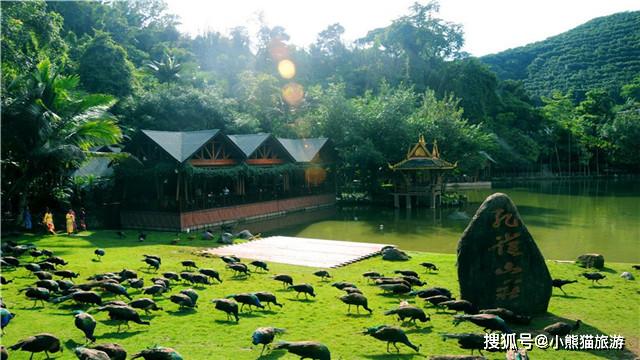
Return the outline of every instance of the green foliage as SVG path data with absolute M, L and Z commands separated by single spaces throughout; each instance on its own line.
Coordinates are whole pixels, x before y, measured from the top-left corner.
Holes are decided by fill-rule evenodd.
M 205 89 L 199 89 L 187 85 L 173 84 L 163 84 L 126 101 L 121 107 L 120 111 L 124 124 L 135 128 L 161 130 L 190 130 L 213 129 L 227 129 L 233 126 L 230 110 L 233 100 L 224 98 L 220 90 L 215 87 L 209 87 Z
M 108 34 L 99 32 L 85 48 L 79 62 L 79 73 L 82 84 L 85 89 L 91 92 L 97 92 L 110 94 L 121 97 L 131 94 L 133 87 L 133 74 L 134 68 L 127 58 L 127 54 L 123 47 L 114 42 Z
M 91 147 L 118 143 L 121 139 L 121 132 L 114 119 L 108 112 L 115 102 L 112 97 L 103 95 L 87 95 L 77 90 L 78 77 L 60 75 L 54 66 L 46 59 L 38 64 L 35 70 L 24 79 L 25 89 L 3 112 L 2 130 L 3 176 L 3 195 L 10 200 L 13 196 L 24 197 L 28 196 L 41 201 L 49 201 L 54 193 L 64 194 L 63 189 L 67 187 L 70 174 L 79 167 Z
M 624 12 L 594 19 L 569 31 L 542 41 L 495 54 L 482 57 L 482 61 L 490 65 L 501 79 L 523 80 L 528 91 L 535 96 L 549 95 L 553 90 L 563 91 L 575 90 L 579 98 L 591 89 L 602 88 L 608 91 L 617 91 L 622 85 L 627 83 L 640 72 L 640 11 Z

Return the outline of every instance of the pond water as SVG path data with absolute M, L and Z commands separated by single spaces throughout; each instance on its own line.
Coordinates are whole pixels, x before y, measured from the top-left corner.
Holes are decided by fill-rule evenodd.
M 461 209 L 398 209 L 379 207 L 343 207 L 329 213 L 323 218 L 277 230 L 277 234 L 316 238 L 394 244 L 404 249 L 443 253 L 455 253 L 459 238 L 482 201 L 490 194 L 500 192 L 508 194 L 517 206 L 526 225 L 546 258 L 560 260 L 573 260 L 579 255 L 585 253 L 601 253 L 607 261 L 640 263 L 640 182 L 636 180 L 587 180 L 583 181 L 536 181 L 507 184 L 494 183 L 493 189 L 470 190 L 462 191 L 469 197 L 469 203 Z

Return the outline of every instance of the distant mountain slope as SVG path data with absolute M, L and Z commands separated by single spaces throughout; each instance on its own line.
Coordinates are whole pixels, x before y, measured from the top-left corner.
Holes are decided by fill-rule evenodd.
M 594 19 L 571 30 L 539 42 L 482 57 L 481 60 L 490 66 L 501 79 L 523 80 L 526 88 L 534 96 L 545 95 L 556 89 L 563 91 L 573 89 L 582 94 L 592 88 L 601 87 L 609 89 L 617 89 L 640 73 L 640 11 L 619 13 Z

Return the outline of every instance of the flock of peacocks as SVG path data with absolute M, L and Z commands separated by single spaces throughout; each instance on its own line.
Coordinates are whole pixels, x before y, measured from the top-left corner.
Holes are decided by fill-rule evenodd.
M 156 311 L 165 311 L 155 301 L 160 298 L 168 299 L 177 306 L 178 311 L 197 309 L 200 296 L 194 288 L 174 289 L 176 285 L 198 287 L 223 282 L 221 271 L 201 267 L 193 260 L 183 260 L 180 272 L 164 271 L 161 257 L 149 253 L 142 256 L 144 272 L 152 275 L 149 281 L 139 277 L 137 271 L 131 269 L 97 274 L 81 279 L 79 274 L 65 267 L 73 265 L 45 249 L 37 249 L 31 245 L 3 244 L 2 271 L 26 271 L 33 279 L 33 285 L 19 290 L 35 306 L 55 306 L 72 300 L 75 310 L 69 312 L 69 325 L 73 324 L 86 338 L 85 346 L 77 346 L 72 351 L 79 360 L 124 360 L 128 352 L 116 343 L 99 343 L 94 333 L 98 323 L 95 318 L 105 312 L 118 333 L 125 327 L 129 329 L 132 323 L 143 326 L 152 326 L 149 315 Z M 493 332 L 512 333 L 510 325 L 528 325 L 532 319 L 503 308 L 479 309 L 468 301 L 455 299 L 450 290 L 442 287 L 417 288 L 428 285 L 415 270 L 397 269 L 391 277 L 375 271 L 364 272 L 362 283 L 379 288 L 376 296 L 398 296 L 398 305 L 385 311 L 384 315 L 397 319 L 401 326 L 378 325 L 363 329 L 362 334 L 386 343 L 386 352 L 399 351 L 398 343 L 418 352 L 421 346 L 412 342 L 403 327 L 429 322 L 432 316 L 449 316 L 453 312 L 452 323 L 456 325 L 464 321 L 477 325 L 479 330 Z M 244 312 L 274 306 L 281 308 L 285 305 L 272 291 L 234 293 L 218 299 L 208 299 L 215 309 L 225 313 L 227 322 L 240 322 Z M 11 351 L 24 351 L 32 354 L 44 352 L 48 359 L 50 354 L 64 351 L 61 340 L 53 334 L 39 333 L 8 347 Z M 332 287 L 343 294 L 336 299 L 347 305 L 346 311 L 374 313 L 363 290 L 354 283 L 338 281 L 330 283 Z M 302 358 L 325 360 L 331 358 L 330 351 L 326 345 L 315 341 L 279 341 L 271 348 L 285 350 Z M 245 263 L 235 256 L 221 256 L 225 268 L 233 273 L 233 278 L 243 277 L 248 279 L 255 274 L 269 273 L 268 264 L 259 260 Z M 312 284 L 295 282 L 293 276 L 286 274 L 268 275 L 300 299 L 318 296 Z M 455 339 L 462 350 L 481 351 L 484 347 L 484 333 L 442 333 L 443 339 Z M 136 352 L 130 359 L 141 358 L 148 360 L 179 360 L 184 358 L 171 347 L 156 346 Z M 258 327 L 251 336 L 253 345 L 262 345 L 261 355 L 285 329 L 270 327 Z M 579 319 L 573 324 L 559 322 L 548 326 L 540 331 L 551 335 L 563 336 L 577 329 L 581 323 Z M 2 332 L 10 325 L 15 316 L 3 302 L 0 308 Z M 331 282 L 332 276 L 326 269 L 312 273 L 322 282 Z M 564 292 L 562 287 L 577 281 L 555 279 L 552 285 Z M 430 263 L 421 263 L 426 272 L 438 272 L 437 265 Z M 108 254 L 102 249 L 94 251 L 98 261 Z M 585 276 L 588 280 L 597 281 L 603 278 L 588 272 Z M 8 359 L 7 347 L 1 347 L 1 360 Z M 13 282 L 1 276 L 2 285 Z M 413 304 L 405 299 L 416 299 Z M 434 310 L 431 315 L 425 310 Z

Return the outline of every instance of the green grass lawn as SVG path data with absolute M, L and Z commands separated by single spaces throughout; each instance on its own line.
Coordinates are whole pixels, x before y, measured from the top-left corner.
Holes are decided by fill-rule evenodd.
M 131 329 L 118 333 L 105 312 L 93 313 L 98 323 L 96 330 L 97 342 L 118 342 L 131 354 L 154 344 L 175 348 L 186 359 L 254 359 L 259 357 L 260 347 L 252 347 L 251 334 L 259 326 L 275 326 L 287 329 L 281 340 L 317 340 L 329 346 L 333 359 L 392 359 L 417 358 L 438 354 L 469 354 L 468 350 L 460 350 L 454 340 L 443 341 L 440 334 L 455 332 L 482 332 L 475 325 L 464 323 L 454 328 L 451 314 L 426 310 L 431 316 L 431 322 L 404 326 L 410 340 L 422 346 L 419 355 L 402 345 L 400 355 L 386 353 L 386 343 L 360 334 L 363 328 L 381 324 L 400 325 L 394 317 L 382 315 L 384 311 L 396 307 L 401 297 L 382 295 L 378 288 L 367 284 L 361 273 L 372 270 L 390 274 L 396 269 L 412 269 L 422 273 L 419 263 L 425 261 L 436 263 L 440 268 L 440 272 L 421 275 L 432 286 L 448 287 L 457 296 L 458 290 L 454 255 L 411 252 L 411 261 L 396 263 L 383 261 L 378 257 L 330 271 L 336 281 L 355 282 L 368 298 L 373 314 L 347 314 L 347 306 L 336 298 L 344 293 L 311 274 L 317 269 L 272 263 L 268 274 L 255 274 L 247 278 L 233 278 L 220 259 L 199 257 L 193 253 L 212 244 L 202 240 L 183 240 L 174 245 L 170 244 L 175 235 L 167 233 L 150 233 L 146 242 L 137 242 L 133 231 L 129 232 L 127 239 L 119 240 L 113 231 L 106 230 L 74 236 L 25 236 L 11 239 L 23 243 L 34 243 L 37 247 L 50 249 L 70 263 L 66 268 L 81 273 L 76 282 L 94 273 L 133 269 L 149 283 L 154 274 L 146 272 L 141 254 L 154 254 L 162 257 L 161 271 L 182 271 L 181 260 L 194 259 L 200 267 L 217 268 L 225 283 L 195 289 L 199 292 L 198 308 L 193 311 L 178 311 L 178 306 L 167 299 L 169 295 L 187 287 L 181 284 L 174 286 L 172 291 L 156 299 L 164 311 L 155 312 L 150 318 L 150 327 L 131 323 Z M 566 286 L 568 297 L 555 290 L 546 316 L 535 318 L 529 327 L 515 327 L 516 331 L 535 332 L 556 321 L 582 319 L 584 325 L 577 334 L 622 334 L 626 339 L 626 351 L 563 351 L 534 349 L 530 354 L 532 359 L 550 359 L 635 358 L 639 351 L 639 333 L 640 317 L 638 297 L 640 293 L 637 281 L 626 281 L 618 276 L 621 271 L 632 271 L 629 264 L 607 263 L 607 277 L 600 286 L 592 287 L 591 282 L 577 276 L 585 270 L 571 264 L 548 261 L 553 278 L 579 279 L 579 283 Z M 83 333 L 74 327 L 72 301 L 56 305 L 51 303 L 35 308 L 18 290 L 36 281 L 26 269 L 20 268 L 14 271 L 3 271 L 3 276 L 15 282 L 2 286 L 2 297 L 10 310 L 17 315 L 6 329 L 1 344 L 8 346 L 25 337 L 42 332 L 49 332 L 59 337 L 67 348 L 64 354 L 55 357 L 69 359 L 75 358 L 70 349 L 84 341 Z M 239 323 L 227 322 L 225 314 L 213 308 L 211 301 L 237 292 L 272 291 L 285 306 L 271 310 L 241 313 Z M 289 273 L 296 283 L 309 282 L 316 288 L 317 297 L 309 300 L 296 300 L 294 292 L 282 290 L 281 284 L 270 278 L 275 273 Z M 264 354 L 263 359 L 296 359 L 282 350 Z M 99 247 L 107 250 L 102 262 L 94 261 L 93 250 Z M 11 352 L 10 359 L 28 359 L 29 353 Z M 504 354 L 487 354 L 487 358 L 504 359 Z M 138 290 L 129 289 L 134 298 L 144 297 Z M 20 261 L 27 262 L 32 258 L 26 253 Z M 423 307 L 422 299 L 411 299 Z M 34 358 L 45 358 L 42 353 Z

